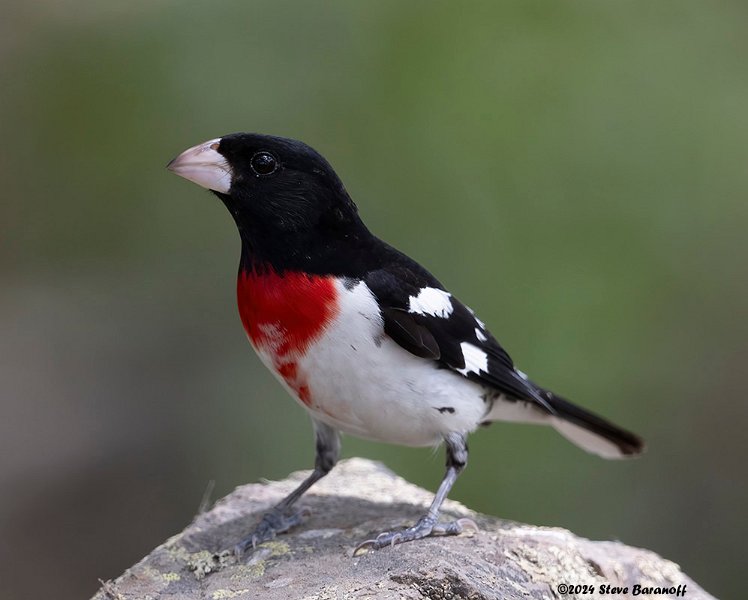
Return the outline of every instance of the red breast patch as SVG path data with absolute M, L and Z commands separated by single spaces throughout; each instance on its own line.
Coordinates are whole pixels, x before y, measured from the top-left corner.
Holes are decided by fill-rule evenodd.
M 336 316 L 339 309 L 334 281 L 332 277 L 311 276 L 303 273 L 289 272 L 280 275 L 271 270 L 260 273 L 244 270 L 239 273 L 237 292 L 239 312 L 245 329 L 255 347 L 268 353 L 272 358 L 275 369 L 305 404 L 311 405 L 311 395 L 303 374 L 299 372 L 297 360 L 322 333 L 329 322 Z

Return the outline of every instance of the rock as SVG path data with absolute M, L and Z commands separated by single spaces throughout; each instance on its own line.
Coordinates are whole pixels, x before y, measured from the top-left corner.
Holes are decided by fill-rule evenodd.
M 165 599 L 314 599 L 487 599 L 633 598 L 639 584 L 638 598 L 675 598 L 678 590 L 689 600 L 713 598 L 680 571 L 677 565 L 649 551 L 614 542 L 595 542 L 580 538 L 563 529 L 537 527 L 510 522 L 475 513 L 454 501 L 445 502 L 444 517 L 472 517 L 482 530 L 456 537 L 427 539 L 353 557 L 355 545 L 381 531 L 413 524 L 428 505 L 433 494 L 409 483 L 377 463 L 361 459 L 344 460 L 300 501 L 313 512 L 304 526 L 261 545 L 240 563 L 228 551 L 258 520 L 263 512 L 292 490 L 307 473 L 298 471 L 284 481 L 242 486 L 197 517 L 183 532 L 171 538 L 117 579 L 103 584 L 94 600 Z M 577 586 L 562 594 L 561 585 Z

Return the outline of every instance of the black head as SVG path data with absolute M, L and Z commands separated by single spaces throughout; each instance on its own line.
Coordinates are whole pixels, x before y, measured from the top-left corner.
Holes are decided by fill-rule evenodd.
M 315 150 L 303 143 L 295 140 L 258 134 L 236 133 L 206 142 L 187 150 L 168 165 L 170 170 L 214 192 L 229 209 L 239 229 L 246 254 L 251 255 L 253 261 L 267 262 L 275 266 L 315 258 L 356 241 L 366 230 L 359 218 L 356 207 L 330 164 Z

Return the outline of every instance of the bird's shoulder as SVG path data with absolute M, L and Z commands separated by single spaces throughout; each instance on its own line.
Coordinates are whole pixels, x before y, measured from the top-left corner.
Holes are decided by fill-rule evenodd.
M 367 272 L 362 279 L 377 301 L 383 320 L 385 333 L 407 351 L 424 359 L 433 360 L 467 378 L 502 393 L 521 398 L 533 396 L 533 392 L 523 375 L 515 369 L 512 359 L 475 313 L 452 294 L 425 268 L 409 257 L 389 247 L 386 253 L 388 260 Z

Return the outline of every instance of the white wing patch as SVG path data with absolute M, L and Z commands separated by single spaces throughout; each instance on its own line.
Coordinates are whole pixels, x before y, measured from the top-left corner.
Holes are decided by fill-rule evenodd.
M 471 372 L 477 374 L 481 371 L 486 372 L 488 371 L 488 367 L 487 363 L 488 357 L 486 353 L 469 342 L 462 342 L 460 346 L 465 362 L 465 368 L 456 370 L 466 377 Z
M 420 290 L 418 296 L 410 296 L 409 301 L 409 312 L 444 318 L 448 318 L 454 309 L 451 300 L 451 294 L 442 290 L 430 287 L 425 287 Z
M 479 341 L 484 342 L 488 339 L 486 335 L 479 328 L 475 328 L 475 333 L 476 337 Z
M 466 307 L 467 309 L 473 317 L 478 325 L 479 325 L 480 329 L 485 330 L 486 326 L 484 322 L 476 316 L 475 312 L 469 307 Z
M 528 381 L 528 379 L 529 379 L 527 374 L 520 370 L 515 367 L 515 371 L 523 380 Z

